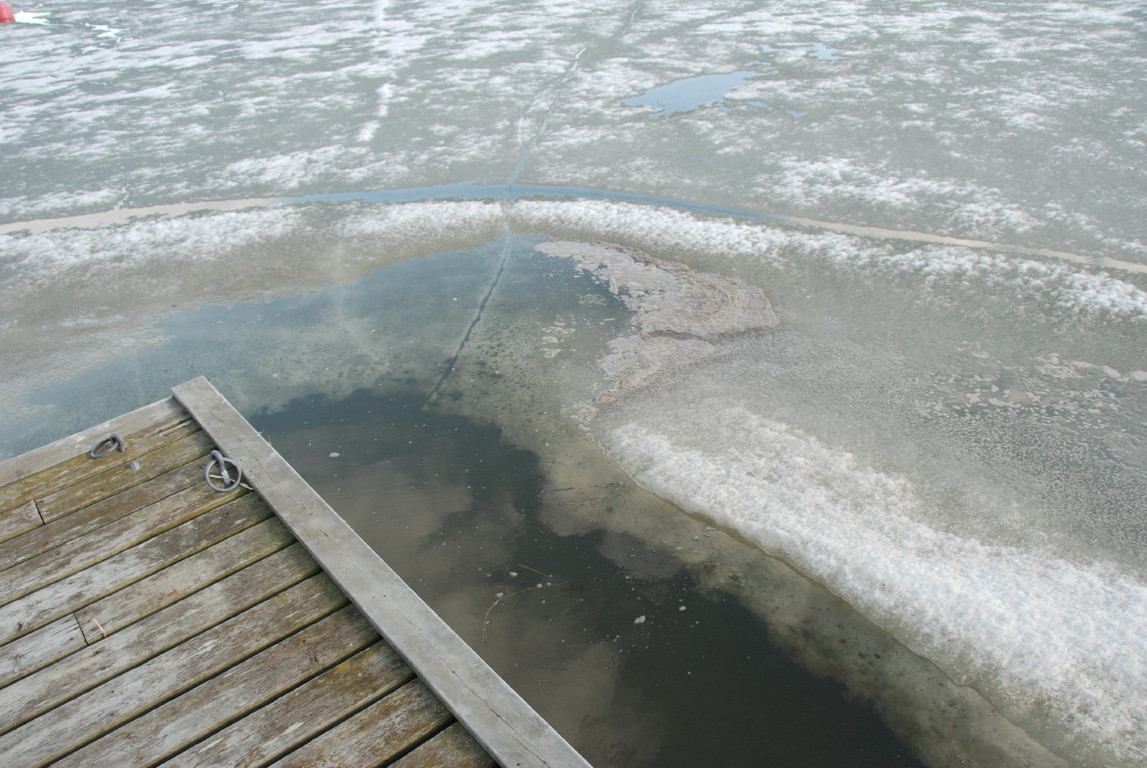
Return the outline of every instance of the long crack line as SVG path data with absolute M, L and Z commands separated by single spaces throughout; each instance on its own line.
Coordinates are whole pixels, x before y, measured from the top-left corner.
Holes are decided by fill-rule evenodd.
M 554 111 L 558 98 L 565 86 L 575 78 L 581 66 L 581 59 L 587 48 L 583 46 L 575 55 L 569 67 L 554 84 L 543 89 L 532 101 L 520 117 L 518 124 L 519 142 L 521 149 L 517 165 L 508 178 L 506 184 L 511 186 L 515 184 L 527 165 L 531 149 L 540 141 L 546 130 L 550 116 Z M 531 110 L 538 104 L 543 104 L 542 118 L 536 130 L 523 141 L 524 127 Z
M 461 340 L 454 354 L 446 360 L 446 365 L 440 377 L 422 405 L 424 411 L 435 402 L 442 388 L 447 380 L 452 374 L 459 359 L 470 339 L 475 329 L 481 321 L 486 306 L 497 287 L 506 265 L 511 247 L 511 239 L 507 237 L 504 242 L 497 270 L 485 294 L 478 305 L 476 313 Z

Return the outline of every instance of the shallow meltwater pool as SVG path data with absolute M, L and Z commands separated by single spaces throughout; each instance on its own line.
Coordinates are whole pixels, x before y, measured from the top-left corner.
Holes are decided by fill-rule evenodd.
M 389 395 L 362 391 L 341 400 L 302 398 L 276 413 L 256 416 L 253 422 L 402 577 L 596 766 L 795 765 L 852 766 L 916 765 L 909 744 L 880 720 L 872 704 L 850 693 L 827 664 L 805 664 L 815 651 L 801 647 L 800 639 L 818 619 L 814 604 L 785 626 L 754 613 L 738 596 L 751 586 L 736 564 L 721 557 L 721 549 L 738 546 L 710 526 L 667 525 L 665 535 L 651 540 L 608 525 L 610 516 L 630 514 L 634 489 L 603 461 L 595 487 L 556 487 L 536 453 L 512 446 L 497 427 L 423 406 L 424 394 L 398 391 Z M 681 513 L 648 497 L 641 512 L 649 516 Z M 696 568 L 679 556 L 677 541 L 705 560 Z M 576 506 L 588 517 L 602 517 L 602 526 L 576 521 Z M 792 590 L 778 578 L 773 590 Z
M 33 392 L 29 417 L 9 419 L 12 450 L 34 443 L 61 421 L 93 420 L 162 396 L 166 386 L 203 373 L 238 402 L 252 422 L 386 561 L 596 766 L 777 765 L 918 765 L 905 724 L 882 721 L 880 696 L 837 674 L 841 658 L 855 652 L 858 666 L 876 669 L 896 645 L 831 595 L 735 537 L 643 491 L 593 444 L 571 412 L 589 409 L 602 388 L 597 361 L 635 314 L 606 284 L 567 259 L 538 251 L 545 238 L 504 235 L 476 248 L 414 257 L 308 293 L 206 306 L 162 317 L 146 345 L 129 355 Z
M 628 203 L 518 201 L 370 205 L 346 203 L 211 213 L 9 239 L 23 248 L 87 249 L 85 269 L 22 283 L 27 333 L 7 342 L 50 349 L 61 370 L 14 369 L 4 399 L 3 451 L 13 454 L 162 396 L 176 383 L 206 374 L 400 574 L 595 765 L 1061 765 L 1103 746 L 1094 734 L 1135 721 L 1136 672 L 1120 661 L 1135 657 L 1145 604 L 1138 578 L 1141 429 L 1147 374 L 1135 366 L 1136 293 L 1053 266 L 984 257 L 954 248 L 821 235 Z M 102 260 L 123 241 L 191 242 L 231 227 L 234 247 L 186 269 L 191 295 L 166 295 L 156 263 Z M 76 307 L 67 281 L 89 280 L 107 301 Z M 616 222 L 615 245 L 593 238 L 585 220 Z M 137 297 L 135 314 L 121 315 L 115 297 Z

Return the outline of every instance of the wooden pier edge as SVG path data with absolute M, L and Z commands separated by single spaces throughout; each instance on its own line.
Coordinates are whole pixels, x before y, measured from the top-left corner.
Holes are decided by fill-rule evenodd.
M 484 748 L 504 768 L 591 768 L 588 762 L 538 714 L 403 581 L 297 473 L 203 376 L 173 388 L 174 397 L 223 451 L 241 466 L 246 481 L 260 494 L 324 570 Z M 107 435 L 94 427 L 91 434 Z

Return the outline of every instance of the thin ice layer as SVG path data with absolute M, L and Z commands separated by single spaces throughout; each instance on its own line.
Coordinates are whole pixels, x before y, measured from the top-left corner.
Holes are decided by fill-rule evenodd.
M 166 217 L 152 216 L 95 229 L 63 228 L 31 234 L 19 232 L 0 234 L 0 265 L 6 272 L 0 298 L 0 354 L 4 386 L 0 394 L 0 410 L 10 414 L 26 409 L 25 397 L 40 386 L 65 380 L 88 369 L 126 357 L 160 341 L 155 324 L 171 313 L 215 303 L 223 304 L 314 291 L 330 283 L 366 275 L 380 266 L 434 251 L 487 241 L 503 226 L 502 208 L 496 203 L 463 202 L 459 203 L 422 203 L 400 206 L 282 206 Z

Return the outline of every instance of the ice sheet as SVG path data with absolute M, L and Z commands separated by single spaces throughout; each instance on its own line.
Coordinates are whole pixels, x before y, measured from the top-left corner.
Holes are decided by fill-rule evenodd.
M 764 8 L 697 5 L 535 2 L 473 6 L 424 0 L 399 4 L 324 3 L 321 12 L 299 0 L 198 4 L 190 20 L 180 4 L 54 3 L 45 24 L 13 24 L 0 63 L 6 109 L 0 177 L 17 180 L 0 189 L 0 215 L 8 220 L 83 212 L 114 204 L 133 206 L 233 197 L 274 197 L 319 191 L 424 186 L 468 179 L 575 185 L 689 199 L 833 221 L 1147 261 L 1138 169 L 1143 166 L 1142 80 L 1144 19 L 1134 6 L 1116 2 L 1013 3 L 1003 12 L 993 4 L 881 6 L 809 0 Z M 621 102 L 645 91 L 728 72 L 755 74 L 714 103 L 651 120 Z

